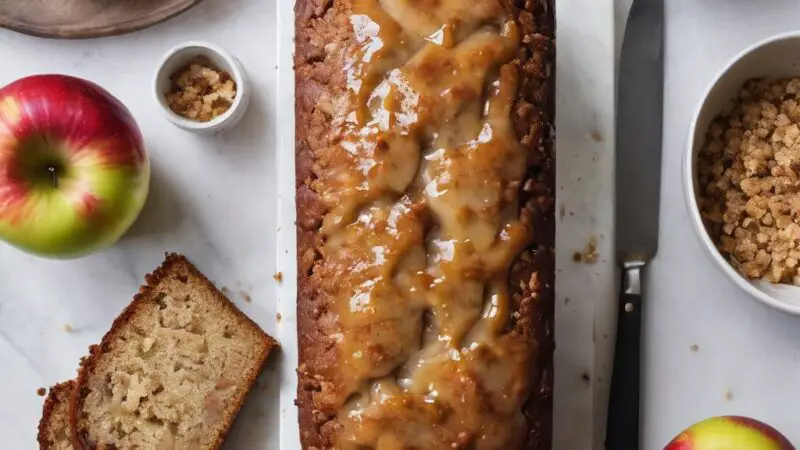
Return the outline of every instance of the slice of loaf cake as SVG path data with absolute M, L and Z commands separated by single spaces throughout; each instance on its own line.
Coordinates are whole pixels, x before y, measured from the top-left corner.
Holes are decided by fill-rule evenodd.
M 181 255 L 170 254 L 160 268 L 146 277 L 146 283 L 132 302 L 114 322 L 112 328 L 82 362 L 76 391 L 71 400 L 70 415 L 73 445 L 87 450 L 134 449 L 175 450 L 218 449 L 276 342 L 240 311 L 204 276 Z
M 74 381 L 68 381 L 51 387 L 43 407 L 42 417 L 39 424 L 38 440 L 40 450 L 73 450 L 68 414 L 70 396 L 73 390 L 74 385 Z

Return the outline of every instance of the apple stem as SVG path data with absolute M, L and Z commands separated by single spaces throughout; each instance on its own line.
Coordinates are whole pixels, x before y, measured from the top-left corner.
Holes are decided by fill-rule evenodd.
M 52 177 L 53 187 L 56 188 L 58 187 L 58 183 L 57 179 L 56 168 L 52 166 L 50 166 L 49 168 L 48 166 L 48 171 L 51 173 Z

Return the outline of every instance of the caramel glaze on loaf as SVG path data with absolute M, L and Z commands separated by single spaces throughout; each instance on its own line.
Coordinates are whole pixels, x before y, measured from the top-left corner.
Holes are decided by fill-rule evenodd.
M 298 228 L 298 329 L 300 344 L 298 403 L 303 449 L 401 450 L 474 449 L 547 449 L 551 448 L 553 323 L 555 161 L 553 135 L 554 0 L 296 0 L 296 176 Z

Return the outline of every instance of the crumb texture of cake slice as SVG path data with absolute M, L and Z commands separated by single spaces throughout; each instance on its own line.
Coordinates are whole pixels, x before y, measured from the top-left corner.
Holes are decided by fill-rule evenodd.
M 112 449 L 201 450 L 218 449 L 271 351 L 277 344 L 228 300 L 220 291 L 182 256 L 170 253 L 160 268 L 146 278 L 147 284 L 115 322 L 100 344 L 92 347 L 90 356 L 83 361 L 78 380 L 78 389 L 72 399 L 73 443 L 78 448 L 95 450 Z
M 44 403 L 42 417 L 39 424 L 38 440 L 40 450 L 71 450 L 74 448 L 72 444 L 68 413 L 70 397 L 74 386 L 73 380 L 58 384 L 50 388 L 49 393 Z

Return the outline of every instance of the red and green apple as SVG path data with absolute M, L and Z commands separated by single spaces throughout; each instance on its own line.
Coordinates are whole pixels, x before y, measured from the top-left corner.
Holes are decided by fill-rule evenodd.
M 692 426 L 683 432 L 667 445 L 664 450 L 795 450 L 794 446 L 782 434 L 772 427 L 756 420 L 750 418 L 738 416 L 721 416 L 711 418 L 700 422 Z
M 128 229 L 139 215 L 148 194 L 150 175 L 150 165 L 140 130 L 128 109 L 107 91 L 90 81 L 63 75 L 35 75 L 18 80 L 0 89 L 0 239 L 22 250 L 38 255 L 57 258 L 75 258 L 106 247 L 116 242 Z

